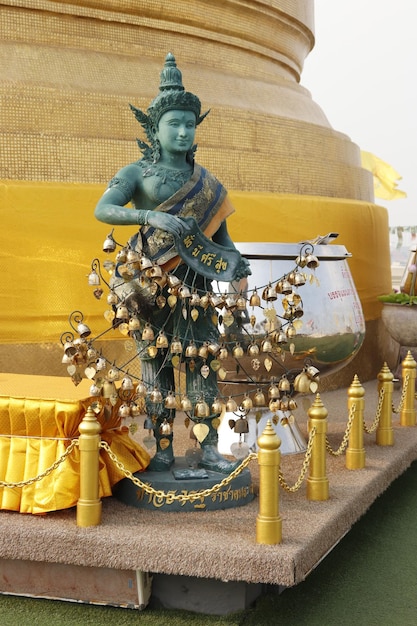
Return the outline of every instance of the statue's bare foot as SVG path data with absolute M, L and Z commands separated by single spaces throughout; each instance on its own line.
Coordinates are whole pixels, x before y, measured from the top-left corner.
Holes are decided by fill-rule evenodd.
M 149 465 L 147 468 L 148 471 L 167 471 L 172 465 L 174 461 L 174 457 L 173 453 L 172 448 L 169 448 L 165 450 L 157 450 L 154 456 L 151 460 Z
M 225 458 L 218 452 L 217 448 L 213 445 L 205 445 L 207 446 L 202 446 L 203 456 L 199 463 L 199 467 L 213 471 L 225 474 L 229 474 L 240 465 L 241 461 L 230 461 Z

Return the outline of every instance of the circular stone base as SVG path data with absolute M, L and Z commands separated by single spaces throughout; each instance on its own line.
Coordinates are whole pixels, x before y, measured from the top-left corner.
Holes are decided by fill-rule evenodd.
M 135 473 L 135 477 L 158 491 L 164 491 L 166 495 L 160 498 L 157 494 L 149 494 L 143 489 L 138 487 L 128 478 L 123 479 L 114 487 L 113 494 L 116 498 L 128 505 L 150 510 L 162 510 L 167 512 L 221 510 L 246 505 L 255 498 L 249 469 L 245 469 L 235 478 L 221 489 L 210 494 L 192 501 L 182 501 L 173 499 L 173 496 L 181 494 L 187 495 L 211 488 L 225 479 L 226 475 L 214 471 L 202 469 L 191 470 L 184 458 L 176 458 L 174 463 L 168 471 L 147 471 Z

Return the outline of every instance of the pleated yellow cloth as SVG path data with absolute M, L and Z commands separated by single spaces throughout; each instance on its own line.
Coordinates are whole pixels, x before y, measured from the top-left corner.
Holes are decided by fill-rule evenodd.
M 58 377 L 0 374 L 0 481 L 9 483 L 30 482 L 22 487 L 0 487 L 0 509 L 36 514 L 68 508 L 76 505 L 79 495 L 79 450 L 77 445 L 70 455 L 52 472 L 38 481 L 30 481 L 52 466 L 63 454 L 73 439 L 79 436 L 79 425 L 92 399 L 80 396 L 87 389 L 83 384 L 81 388 L 69 387 L 72 383 L 67 379 Z M 98 415 L 102 430 L 101 436 L 125 467 L 132 472 L 142 471 L 149 464 L 150 456 L 120 428 L 116 405 L 110 416 Z M 124 477 L 105 452 L 101 450 L 99 470 L 99 497 L 111 496 L 112 486 Z

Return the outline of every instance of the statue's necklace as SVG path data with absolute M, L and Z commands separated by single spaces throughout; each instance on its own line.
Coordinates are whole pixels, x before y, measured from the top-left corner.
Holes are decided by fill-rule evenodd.
M 143 171 L 143 177 L 156 176 L 161 179 L 161 184 L 165 184 L 177 186 L 178 182 L 182 186 L 188 181 L 192 173 L 192 168 L 191 166 L 185 170 L 175 169 L 171 168 L 167 168 L 159 164 L 152 164 Z
M 191 167 L 186 170 L 182 170 L 167 168 L 158 164 L 150 164 L 143 169 L 142 176 L 148 179 L 148 193 L 151 199 L 158 203 L 162 202 L 175 193 L 189 180 L 192 174 L 192 169 Z

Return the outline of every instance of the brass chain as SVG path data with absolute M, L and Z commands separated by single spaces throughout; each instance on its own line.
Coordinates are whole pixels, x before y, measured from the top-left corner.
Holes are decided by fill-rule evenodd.
M 312 452 L 312 448 L 314 439 L 316 433 L 316 429 L 314 426 L 310 432 L 307 448 L 305 455 L 300 474 L 297 480 L 293 486 L 289 486 L 286 482 L 280 469 L 279 476 L 279 482 L 284 490 L 290 493 L 295 493 L 301 486 L 306 474 L 310 461 Z
M 373 422 L 371 426 L 369 427 L 366 426 L 365 421 L 363 421 L 363 427 L 364 431 L 368 434 L 372 434 L 377 428 L 378 427 L 382 410 L 384 396 L 385 394 L 385 389 L 382 387 L 380 390 L 378 404 L 375 417 Z
M 349 415 L 346 429 L 341 443 L 338 449 L 335 451 L 332 449 L 328 440 L 326 436 L 326 448 L 329 453 L 333 456 L 340 456 L 344 451 L 347 446 L 356 410 L 356 405 L 352 404 Z
M 167 493 L 162 490 L 156 490 L 150 485 L 142 481 L 131 473 L 123 464 L 112 451 L 106 441 L 101 441 L 100 447 L 106 450 L 110 458 L 121 472 L 138 487 L 148 494 L 152 495 L 159 499 L 166 498 L 172 501 L 178 501 L 184 503 L 188 501 L 192 503 L 197 500 L 207 497 L 220 490 L 231 482 L 248 466 L 250 462 L 258 457 L 257 453 L 251 453 L 243 460 L 241 464 L 220 482 L 210 488 L 191 493 L 183 493 L 177 494 Z
M 0 480 L 0 486 L 10 488 L 19 488 L 30 485 L 36 482 L 41 480 L 50 474 L 62 464 L 71 453 L 78 444 L 78 439 L 74 439 L 70 444 L 66 450 L 59 459 L 55 461 L 52 465 L 43 472 L 35 477 L 24 481 L 9 483 Z
M 404 383 L 402 389 L 400 401 L 398 408 L 396 409 L 393 403 L 392 404 L 392 411 L 395 415 L 396 414 L 400 413 L 403 409 L 406 395 L 410 378 L 410 374 L 406 374 L 404 381 Z

